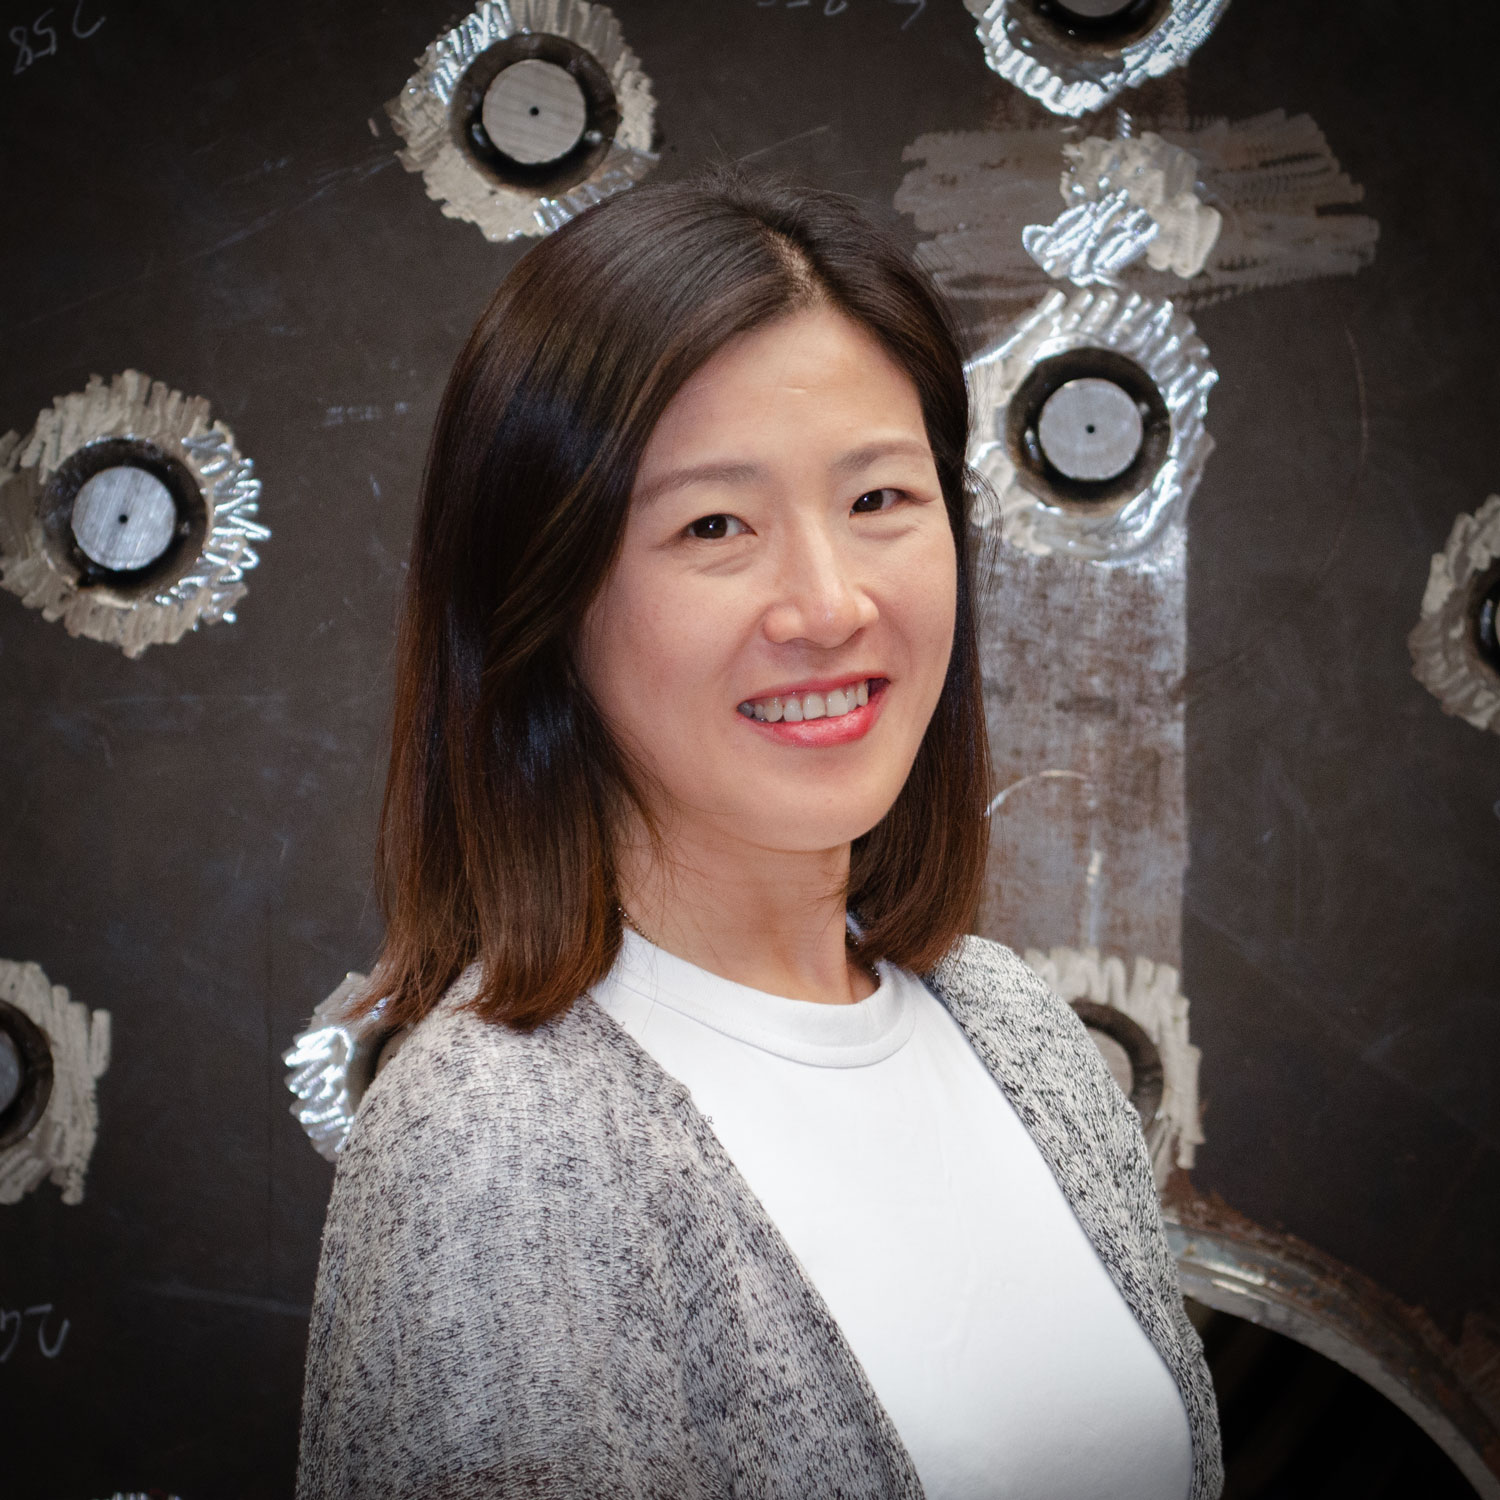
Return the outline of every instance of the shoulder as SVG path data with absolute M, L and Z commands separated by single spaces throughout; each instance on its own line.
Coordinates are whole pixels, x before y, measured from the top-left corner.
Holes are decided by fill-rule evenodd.
M 1036 973 L 1010 948 L 1003 943 L 975 935 L 967 935 L 960 938 L 927 977 L 928 982 L 943 989 L 964 990 L 978 989 L 988 992 L 1003 991 L 1045 1006 L 1051 1003 L 1061 1004 Z
M 1075 1013 L 1022 958 L 1003 943 L 971 935 L 961 938 L 924 980 L 959 1021 L 1003 1025 L 1016 1043 L 1063 1044 L 1069 1049 L 1080 1043 L 1093 1049 Z
M 464 971 L 430 1014 L 417 1024 L 368 1088 L 340 1159 L 335 1197 L 348 1197 L 360 1183 L 377 1192 L 404 1184 L 420 1194 L 425 1183 L 448 1198 L 470 1186 L 477 1192 L 513 1191 L 523 1179 L 565 1190 L 568 1182 L 597 1184 L 601 1174 L 619 1177 L 632 1160 L 652 1155 L 647 1135 L 663 1130 L 667 1112 L 685 1090 L 666 1075 L 586 996 L 563 1014 L 527 1032 L 485 1020 L 468 1007 L 480 984 L 478 964 Z
M 1013 950 L 998 942 L 967 935 L 923 978 L 960 1026 L 1034 1132 L 1049 1135 L 1060 1129 L 1077 1144 L 1080 1129 L 1108 1148 L 1110 1158 L 1134 1151 L 1141 1127 L 1134 1109 L 1120 1092 L 1100 1054 L 1075 1012 Z

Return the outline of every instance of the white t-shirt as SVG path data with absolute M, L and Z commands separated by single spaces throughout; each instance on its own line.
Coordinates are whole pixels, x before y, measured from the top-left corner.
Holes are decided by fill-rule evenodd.
M 1183 1500 L 1191 1478 L 1190 1434 L 1178 1388 L 1088 1241 L 1030 1136 L 956 1022 L 916 976 L 882 963 L 876 993 L 852 1005 L 820 1004 L 775 996 L 724 980 L 626 931 L 619 960 L 592 997 L 688 1091 L 826 1302 L 912 1457 L 929 1500 Z

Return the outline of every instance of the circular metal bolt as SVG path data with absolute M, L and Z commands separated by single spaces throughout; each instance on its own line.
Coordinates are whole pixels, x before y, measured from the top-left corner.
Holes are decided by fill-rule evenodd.
M 20 1053 L 14 1042 L 8 1034 L 0 1031 L 0 1115 L 8 1110 L 15 1101 L 20 1092 L 23 1080 L 23 1067 Z
M 160 479 L 142 468 L 126 464 L 103 469 L 82 483 L 74 500 L 70 525 L 79 547 L 91 561 L 111 571 L 131 571 L 147 566 L 161 557 L 171 543 L 179 519 L 171 491 Z
M 562 66 L 536 58 L 526 58 L 509 65 L 496 75 L 484 95 L 481 112 L 482 127 L 494 147 L 512 160 L 531 166 L 557 161 L 575 149 L 584 133 L 588 112 L 585 94 L 576 79 Z
M 1038 420 L 1037 437 L 1047 461 L 1069 479 L 1094 483 L 1115 478 L 1129 468 L 1141 450 L 1144 434 L 1142 415 L 1135 400 L 1122 387 L 1107 379 L 1084 377 L 1063 383 L 1044 403 Z

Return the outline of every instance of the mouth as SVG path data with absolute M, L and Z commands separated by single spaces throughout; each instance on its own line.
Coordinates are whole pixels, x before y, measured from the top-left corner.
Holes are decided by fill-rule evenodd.
M 861 738 L 873 725 L 881 712 L 883 696 L 890 682 L 882 677 L 847 679 L 798 688 L 738 703 L 737 712 L 780 741 L 799 746 L 812 747 L 840 744 Z
M 877 695 L 886 682 L 884 678 L 861 678 L 828 688 L 797 690 L 744 701 L 737 705 L 737 711 L 743 716 L 767 723 L 794 723 L 842 717 L 868 704 L 872 695 Z

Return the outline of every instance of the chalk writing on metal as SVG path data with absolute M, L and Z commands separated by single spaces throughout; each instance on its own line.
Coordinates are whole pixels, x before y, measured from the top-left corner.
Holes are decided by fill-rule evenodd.
M 889 0 L 889 2 L 910 10 L 911 14 L 902 23 L 900 29 L 905 30 L 922 14 L 926 7 L 927 0 Z M 757 8 L 780 8 L 786 10 L 812 8 L 813 0 L 755 0 Z M 821 14 L 828 18 L 837 16 L 849 10 L 850 0 L 822 0 Z
M 58 53 L 58 35 L 56 26 L 51 21 L 56 8 L 50 7 L 38 15 L 29 26 L 18 25 L 11 28 L 7 36 L 16 50 L 11 76 L 19 75 L 38 62 Z M 85 24 L 84 11 L 87 0 L 76 0 L 68 30 L 73 37 L 82 40 L 91 37 L 104 23 L 106 17 L 100 16 L 89 24 Z
M 34 1305 L 23 1309 L 0 1308 L 0 1364 L 7 1363 L 21 1341 L 26 1319 L 36 1318 L 36 1345 L 44 1358 L 55 1359 L 61 1352 L 70 1328 L 69 1319 L 63 1318 L 54 1338 L 49 1341 L 47 1336 L 48 1320 L 55 1311 L 52 1303 Z

